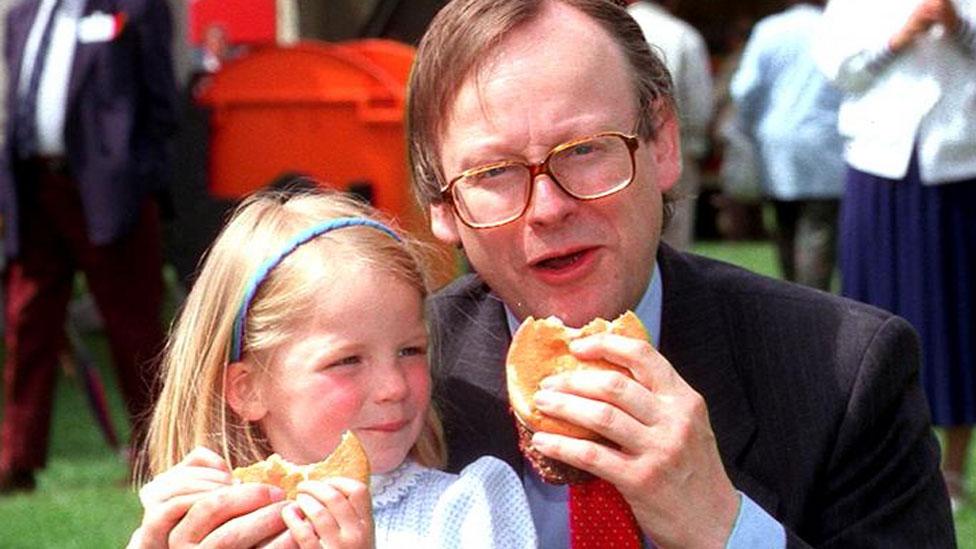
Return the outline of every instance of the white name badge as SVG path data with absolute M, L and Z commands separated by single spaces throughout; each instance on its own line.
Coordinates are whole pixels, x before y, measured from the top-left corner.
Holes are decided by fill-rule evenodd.
M 95 12 L 79 20 L 77 34 L 79 43 L 92 43 L 107 42 L 115 39 L 120 33 L 125 21 L 125 16 L 122 14 L 109 14 L 101 12 Z

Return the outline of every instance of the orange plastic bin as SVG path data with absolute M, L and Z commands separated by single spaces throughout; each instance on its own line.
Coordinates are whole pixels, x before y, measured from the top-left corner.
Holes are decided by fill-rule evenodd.
M 287 174 L 306 174 L 328 186 L 367 195 L 375 206 L 397 217 L 407 229 L 430 238 L 425 219 L 414 203 L 409 188 L 403 126 L 406 83 L 414 52 L 409 45 L 386 40 L 366 40 L 343 43 L 303 42 L 292 46 L 262 48 L 226 65 L 199 94 L 198 101 L 211 109 L 209 190 L 217 198 L 237 198 L 265 186 Z

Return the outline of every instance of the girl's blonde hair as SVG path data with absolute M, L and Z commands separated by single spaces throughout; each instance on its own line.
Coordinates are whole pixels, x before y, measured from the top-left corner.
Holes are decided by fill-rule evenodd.
M 173 326 L 165 349 L 161 372 L 163 387 L 150 422 L 140 474 L 143 480 L 173 467 L 195 446 L 204 446 L 221 453 L 232 468 L 266 458 L 272 451 L 258 426 L 242 419 L 229 407 L 224 392 L 224 380 L 235 318 L 248 283 L 267 258 L 281 251 L 297 233 L 328 220 L 341 217 L 363 217 L 389 224 L 389 220 L 375 209 L 345 195 L 324 190 L 296 192 L 266 190 L 243 200 L 208 252 L 195 284 Z M 425 298 L 430 287 L 424 266 L 428 248 L 400 232 L 401 242 L 372 227 L 349 227 L 326 233 L 298 247 L 267 275 L 252 301 L 245 321 L 243 355 L 269 353 L 292 337 L 296 324 L 293 319 L 305 317 L 322 298 L 322 283 L 329 273 L 351 264 L 364 265 L 384 271 L 411 285 Z M 446 458 L 440 420 L 431 406 L 423 429 L 410 454 L 424 466 L 442 467 Z

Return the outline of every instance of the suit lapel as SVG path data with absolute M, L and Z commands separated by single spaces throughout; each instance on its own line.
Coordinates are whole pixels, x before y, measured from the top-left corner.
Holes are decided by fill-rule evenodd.
M 684 257 L 662 243 L 658 257 L 664 289 L 661 328 L 661 351 L 686 382 L 702 395 L 707 404 L 711 424 L 724 465 L 734 485 L 772 513 L 777 507 L 778 499 L 773 492 L 739 468 L 740 460 L 752 441 L 757 426 L 752 407 L 747 398 L 731 352 L 733 342 L 729 338 L 728 320 L 720 298 L 699 270 Z
M 30 0 L 11 9 L 7 14 L 8 24 L 7 30 L 10 34 L 7 39 L 11 45 L 12 58 L 8 60 L 8 79 L 9 93 L 16 94 L 19 86 L 21 68 L 27 40 L 41 3 L 37 0 Z
M 449 359 L 440 358 L 435 361 L 443 381 L 441 405 L 445 426 L 452 440 L 451 470 L 456 470 L 483 455 L 493 455 L 505 461 L 519 473 L 522 468 L 522 459 L 517 447 L 514 419 L 510 412 L 505 375 L 505 358 L 510 341 L 510 337 L 502 303 L 487 292 L 487 288 L 475 278 L 465 291 L 464 296 L 441 310 L 446 316 L 433 322 L 455 324 L 448 329 L 447 340 L 442 342 Z
M 95 58 L 95 54 L 100 46 L 105 44 L 93 43 L 83 43 L 78 41 L 76 45 L 67 95 L 67 105 L 74 105 L 75 101 Z M 112 13 L 103 1 L 95 0 L 86 0 L 82 17 L 86 17 L 98 11 L 106 13 Z
M 500 301 L 489 293 L 481 302 L 472 325 L 474 329 L 483 330 L 489 336 L 472 339 L 476 344 L 465 347 L 461 352 L 459 364 L 474 366 L 466 369 L 464 377 L 476 388 L 507 403 L 508 397 L 504 366 L 508 348 L 511 341 L 503 307 Z M 484 367 L 488 364 L 500 364 L 500 368 Z

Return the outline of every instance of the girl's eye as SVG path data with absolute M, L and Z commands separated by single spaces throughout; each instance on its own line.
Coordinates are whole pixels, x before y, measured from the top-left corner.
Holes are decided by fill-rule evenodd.
M 399 356 L 403 357 L 420 356 L 426 355 L 427 350 L 425 346 L 411 346 L 400 349 Z
M 329 364 L 328 367 L 342 366 L 359 364 L 361 361 L 361 357 L 357 355 L 353 355 L 346 357 L 342 358 Z

